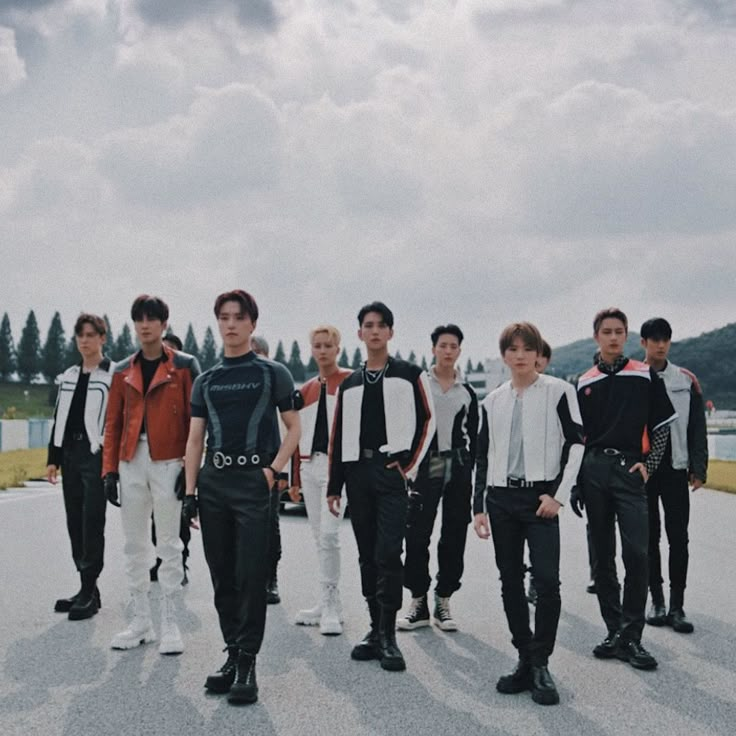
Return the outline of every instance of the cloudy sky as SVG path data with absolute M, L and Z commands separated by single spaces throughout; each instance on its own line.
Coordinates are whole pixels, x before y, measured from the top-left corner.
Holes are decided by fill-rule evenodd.
M 138 0 L 0 0 L 0 217 L 2 258 L 0 312 L 8 311 L 16 340 L 29 309 L 35 308 L 43 333 L 58 308 L 68 329 L 80 309 L 108 313 L 115 331 L 121 327 L 133 297 L 140 292 L 160 293 L 169 303 L 177 332 L 192 322 L 201 340 L 216 293 L 237 286 L 253 292 L 261 308 L 260 332 L 273 339 L 303 340 L 314 322 L 334 322 L 354 349 L 357 308 L 377 297 L 396 312 L 395 348 L 423 352 L 433 325 L 454 320 L 466 331 L 466 354 L 478 359 L 495 353 L 496 335 L 509 320 L 536 321 L 553 346 L 586 336 L 597 308 L 616 304 L 628 311 L 633 327 L 655 313 L 670 318 L 678 337 L 694 335 L 736 320 L 736 4 L 732 0 Z

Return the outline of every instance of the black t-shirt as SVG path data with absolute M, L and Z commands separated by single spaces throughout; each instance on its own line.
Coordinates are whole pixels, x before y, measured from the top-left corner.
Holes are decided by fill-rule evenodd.
M 73 396 L 70 406 L 65 429 L 65 440 L 69 440 L 72 434 L 86 433 L 84 419 L 87 391 L 89 383 L 90 373 L 85 373 L 80 367 L 80 372 Z
M 363 392 L 361 414 L 360 437 L 360 448 L 378 451 L 387 443 L 384 408 L 383 385 L 383 373 L 375 383 L 370 383 L 370 373 L 364 372 Z
M 317 452 L 327 453 L 328 449 L 328 428 L 326 398 L 326 382 L 322 381 L 320 387 L 320 395 L 317 410 L 317 414 L 314 434 L 311 452 L 313 454 Z
M 581 376 L 578 382 L 578 399 L 583 421 L 586 448 L 613 448 L 629 454 L 642 454 L 644 431 L 651 433 L 659 427 L 673 420 L 675 411 L 668 397 L 664 382 L 647 364 L 629 359 L 620 370 L 613 373 L 605 373 L 595 366 Z
M 139 358 L 141 369 L 143 384 L 143 394 L 146 395 L 158 367 L 162 360 L 162 356 L 152 360 L 146 358 L 141 354 Z M 146 429 L 145 412 L 144 414 L 141 427 L 141 434 L 146 434 Z
M 294 408 L 294 384 L 290 373 L 282 364 L 260 357 L 252 352 L 233 358 L 225 358 L 211 369 L 200 375 L 194 382 L 191 401 L 192 417 L 206 418 L 208 435 L 207 446 L 210 451 L 220 451 L 230 454 L 277 453 L 280 445 L 277 410 L 284 412 Z

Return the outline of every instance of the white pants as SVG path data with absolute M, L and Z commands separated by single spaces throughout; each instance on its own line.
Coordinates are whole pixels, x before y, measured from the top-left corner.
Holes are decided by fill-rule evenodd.
M 320 571 L 320 583 L 338 585 L 340 574 L 340 544 L 339 533 L 340 525 L 345 509 L 345 499 L 343 495 L 339 519 L 329 512 L 326 497 L 328 474 L 328 456 L 323 453 L 314 453 L 308 461 L 302 461 L 301 468 L 302 490 L 308 516 L 317 547 Z
M 158 577 L 163 594 L 170 595 L 179 590 L 182 577 L 181 553 L 184 546 L 180 539 L 181 503 L 175 496 L 175 483 L 182 466 L 182 460 L 153 461 L 150 457 L 147 439 L 143 436 L 138 443 L 134 457 L 130 462 L 119 462 L 121 516 L 125 542 L 124 550 L 128 582 L 132 594 L 147 592 L 149 587 L 149 570 L 153 563 L 151 535 L 151 515 L 153 511 L 156 527 L 156 556 L 161 559 Z

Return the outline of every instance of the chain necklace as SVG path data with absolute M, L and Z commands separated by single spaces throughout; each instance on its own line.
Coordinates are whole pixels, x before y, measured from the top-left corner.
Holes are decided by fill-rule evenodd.
M 379 370 L 371 370 L 367 369 L 367 364 L 364 364 L 363 370 L 364 376 L 364 382 L 368 384 L 373 385 L 380 381 L 383 376 L 385 372 L 387 367 L 387 363 Z

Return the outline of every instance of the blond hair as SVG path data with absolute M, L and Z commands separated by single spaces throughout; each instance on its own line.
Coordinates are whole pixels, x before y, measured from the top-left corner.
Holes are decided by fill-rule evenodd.
M 341 338 L 341 333 L 337 328 L 331 325 L 321 324 L 310 330 L 309 335 L 310 345 L 316 333 L 327 333 L 329 337 L 335 341 L 336 345 L 340 346 Z

